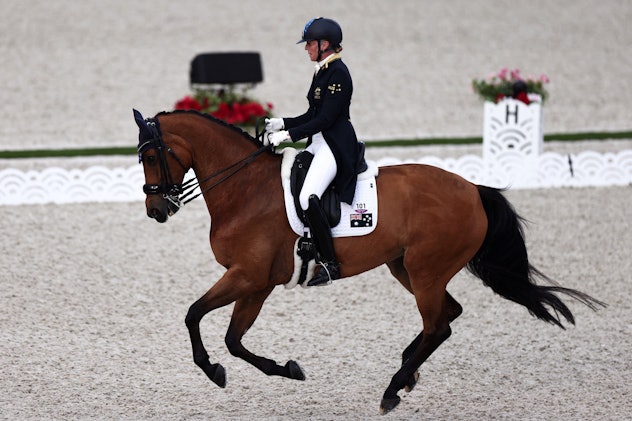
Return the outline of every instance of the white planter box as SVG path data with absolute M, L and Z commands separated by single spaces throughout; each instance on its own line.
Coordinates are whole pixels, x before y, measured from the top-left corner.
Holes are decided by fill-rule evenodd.
M 511 159 L 522 159 L 539 156 L 543 151 L 543 122 L 542 107 L 540 102 L 532 102 L 528 105 L 520 101 L 510 98 L 506 98 L 497 103 L 485 102 L 484 107 L 483 152 L 484 161 Z

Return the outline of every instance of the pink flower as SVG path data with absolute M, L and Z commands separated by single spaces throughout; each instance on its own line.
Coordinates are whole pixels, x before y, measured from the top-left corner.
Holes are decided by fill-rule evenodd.
M 543 74 L 540 77 L 540 81 L 543 83 L 549 83 L 550 81 L 547 75 Z
M 521 78 L 520 74 L 520 70 L 519 69 L 515 69 L 511 71 L 510 74 L 512 80 L 520 80 Z
M 502 80 L 506 80 L 507 76 L 508 70 L 507 68 L 502 68 L 498 74 L 498 77 Z

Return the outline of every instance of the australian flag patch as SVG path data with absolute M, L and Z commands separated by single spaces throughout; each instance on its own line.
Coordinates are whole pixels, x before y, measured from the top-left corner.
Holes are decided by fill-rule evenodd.
M 373 222 L 372 213 L 350 213 L 350 228 L 356 228 L 371 227 Z

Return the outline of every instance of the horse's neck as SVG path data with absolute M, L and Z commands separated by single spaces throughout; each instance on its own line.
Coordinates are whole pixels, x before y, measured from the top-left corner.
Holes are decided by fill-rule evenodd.
M 255 198 L 256 194 L 265 194 L 273 174 L 269 156 L 260 156 L 248 164 L 246 161 L 257 149 L 255 145 L 242 134 L 230 128 L 211 122 L 206 130 L 201 130 L 189 139 L 194 152 L 193 169 L 200 183 L 208 209 L 213 219 L 217 220 L 239 214 L 259 200 Z M 205 181 L 207 177 L 211 178 Z
M 169 120 L 176 122 L 177 126 L 169 127 L 173 132 L 188 143 L 192 158 L 191 167 L 200 181 L 210 175 L 218 172 L 234 163 L 243 157 L 253 152 L 256 148 L 252 142 L 239 132 L 218 122 L 213 121 L 194 114 L 181 114 L 181 120 Z

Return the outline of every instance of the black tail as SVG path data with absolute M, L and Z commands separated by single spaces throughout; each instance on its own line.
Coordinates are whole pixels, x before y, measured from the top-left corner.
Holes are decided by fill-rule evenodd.
M 529 263 L 523 232 L 523 220 L 499 190 L 483 186 L 477 186 L 488 220 L 488 230 L 484 241 L 479 251 L 467 265 L 467 269 L 481 280 L 495 292 L 503 297 L 526 307 L 532 315 L 542 320 L 559 326 L 564 329 L 559 316 L 560 314 L 569 322 L 574 324 L 574 317 L 569 309 L 555 293 L 565 294 L 581 302 L 594 310 L 599 306 L 605 307 L 604 303 L 582 292 L 557 285 L 537 269 Z M 542 286 L 535 283 L 538 278 L 552 285 Z M 550 312 L 547 306 L 553 310 L 554 314 Z

